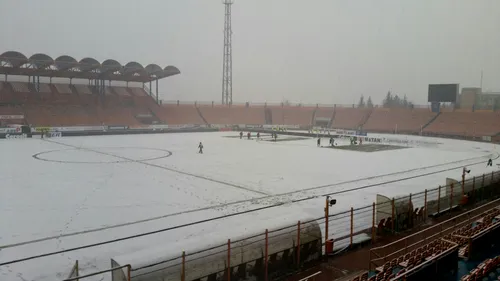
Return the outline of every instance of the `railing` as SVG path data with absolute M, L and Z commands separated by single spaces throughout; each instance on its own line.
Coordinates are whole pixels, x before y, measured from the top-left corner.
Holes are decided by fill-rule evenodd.
M 270 106 L 277 107 L 275 106 L 290 107 L 314 107 L 331 108 L 335 107 L 342 108 L 361 108 L 356 104 L 336 104 L 316 103 L 284 102 L 280 102 L 272 101 L 270 102 L 234 102 L 232 105 L 236 105 L 240 106 L 248 104 L 250 106 L 262 107 L 265 106 Z M 200 105 L 227 106 L 232 106 L 230 105 L 225 105 L 217 101 L 191 101 L 169 100 L 161 100 L 162 104 L 196 105 Z M 472 108 L 468 108 L 462 109 L 443 105 L 440 107 L 442 112 L 451 112 L 455 111 L 466 112 L 473 112 Z M 492 112 L 498 111 L 498 108 L 491 106 L 485 106 L 480 108 L 475 108 L 475 111 Z M 413 109 L 431 109 L 431 104 L 421 104 L 419 105 L 413 105 Z M 377 104 L 372 106 L 375 108 L 383 108 L 384 106 L 380 104 Z M 149 89 L 145 86 L 146 91 L 150 93 Z M 396 108 L 400 108 L 404 109 L 404 107 L 394 107 Z M 409 107 L 405 109 L 412 110 Z M 367 108 L 366 106 L 363 108 Z
M 399 240 L 380 247 L 377 247 L 370 249 L 370 260 L 369 269 L 375 268 L 386 263 L 386 262 L 405 254 L 428 243 L 452 233 L 453 231 L 471 223 L 483 216 L 486 210 L 494 208 L 500 204 L 500 199 L 497 199 L 486 204 L 462 214 L 425 229 Z
M 340 108 L 358 108 L 358 104 L 332 104 L 310 103 L 303 103 L 281 102 L 240 102 L 236 102 L 231 105 L 225 105 L 217 101 L 192 101 L 170 100 L 162 100 L 162 104 L 186 105 L 207 106 L 244 106 L 248 104 L 248 106 L 262 107 L 266 106 L 275 107 L 312 107 L 331 108 L 335 107 Z M 430 110 L 430 105 L 415 105 L 414 108 L 429 108 Z M 384 107 L 381 105 L 374 105 L 374 108 Z M 407 109 L 410 110 L 410 108 Z
M 307 281 L 312 280 L 314 281 L 316 276 L 320 275 L 323 272 L 319 271 L 315 273 L 304 278 L 299 280 L 300 281 Z
M 92 273 L 86 275 L 71 277 L 67 279 L 62 280 L 65 281 L 74 281 L 74 280 L 78 281 L 85 278 L 91 277 L 102 274 L 115 271 L 120 271 L 121 273 L 123 269 L 126 268 L 127 268 L 127 272 L 126 276 L 124 276 L 126 279 L 126 281 L 131 281 L 131 266 L 129 265 L 125 265 L 123 266 L 115 267 L 108 269 Z
M 173 270 L 168 274 L 173 274 L 177 278 L 181 277 L 181 281 L 188 281 L 206 276 L 199 276 L 191 278 L 186 277 L 191 268 L 196 268 L 198 263 L 209 257 L 214 257 L 230 261 L 224 270 L 237 265 L 232 263 L 242 258 L 237 255 L 260 245 L 263 249 L 264 277 L 269 275 L 268 258 L 272 253 L 269 248 L 280 239 L 287 239 L 295 241 L 302 241 L 307 237 L 311 239 L 323 239 L 322 245 L 326 254 L 330 254 L 336 251 L 332 246 L 336 245 L 339 252 L 356 244 L 364 242 L 375 243 L 379 237 L 419 227 L 425 223 L 429 215 L 443 215 L 453 209 L 467 205 L 473 206 L 477 203 L 500 194 L 500 188 L 494 184 L 500 182 L 500 170 L 467 180 L 459 182 L 452 182 L 446 186 L 433 189 L 399 198 L 386 198 L 367 206 L 349 209 L 332 215 L 328 214 L 328 201 L 326 199 L 325 216 L 306 222 L 298 222 L 294 225 L 271 231 L 265 230 L 260 234 L 234 241 L 229 240 L 225 243 L 211 248 L 191 253 L 181 252 L 177 257 L 167 258 L 162 262 L 139 268 L 130 268 L 131 273 L 146 268 L 160 267 L 155 271 L 164 270 Z M 419 245 L 441 237 L 449 233 L 476 218 L 485 208 L 500 203 L 500 198 L 481 207 L 409 236 L 404 239 L 382 247 L 373 248 L 370 254 L 370 266 L 389 260 L 394 256 L 410 251 Z M 294 248 L 291 253 L 293 262 L 292 267 L 298 268 L 304 262 L 301 258 L 300 244 L 293 242 Z M 392 220 L 392 224 L 384 227 L 379 225 L 380 220 L 389 218 Z M 415 217 L 415 207 L 422 211 Z M 80 281 L 88 276 L 79 276 Z M 105 272 L 114 270 L 110 269 Z
M 354 208 L 332 215 L 328 215 L 328 225 L 325 224 L 326 234 L 330 240 L 339 249 L 351 247 L 355 244 L 365 241 L 376 242 L 378 236 L 392 234 L 419 227 L 425 223 L 429 216 L 441 216 L 455 209 L 465 205 L 471 205 L 500 194 L 500 189 L 485 188 L 500 180 L 500 173 L 499 171 L 460 181 L 453 181 L 448 185 L 397 198 L 390 198 L 378 196 L 377 202 L 369 206 Z
M 455 250 L 456 250 L 457 245 L 454 243 L 450 243 L 456 245 L 446 250 L 442 253 L 431 258 L 427 259 L 423 262 L 412 268 L 406 271 L 405 272 L 402 276 L 397 276 L 389 280 L 392 281 L 397 281 L 406 280 L 405 277 L 417 272 L 421 269 L 433 263 L 439 258 L 443 256 L 445 256 L 449 253 Z

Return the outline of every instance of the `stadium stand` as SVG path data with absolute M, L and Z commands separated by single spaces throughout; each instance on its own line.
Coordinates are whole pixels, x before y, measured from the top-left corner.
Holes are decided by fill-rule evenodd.
M 365 272 L 349 280 L 352 281 L 367 281 L 392 280 L 404 276 L 409 271 L 419 266 L 426 261 L 433 259 L 438 259 L 441 254 L 446 253 L 446 251 L 454 248 L 457 244 L 442 239 L 438 239 L 413 250 L 406 254 L 403 254 L 387 262 L 383 265 L 376 268 L 375 271 Z
M 483 217 L 477 220 L 472 223 L 458 229 L 449 235 L 445 236 L 445 239 L 452 241 L 456 243 L 460 246 L 459 255 L 460 256 L 465 258 L 469 257 L 470 251 L 470 245 L 469 243 L 472 238 L 473 240 L 475 236 L 485 231 L 489 231 L 491 226 L 499 220 L 495 218 L 500 214 L 500 209 L 493 209 L 483 214 Z
M 298 106 L 294 107 L 286 106 L 269 106 L 272 114 L 272 123 L 275 125 L 290 125 L 309 126 L 312 124 L 312 120 L 315 107 L 306 107 Z
M 77 85 L 73 85 L 74 89 L 75 89 L 76 93 L 84 95 L 91 95 L 92 93 L 90 89 L 87 85 L 81 85 L 75 84 Z
M 197 125 L 212 124 L 235 125 L 262 125 L 266 124 L 299 126 L 303 128 L 314 126 L 329 127 L 339 129 L 361 129 L 368 132 L 393 133 L 406 133 L 413 134 L 422 132 L 427 135 L 435 135 L 471 138 L 500 135 L 500 113 L 492 111 L 477 111 L 456 109 L 443 106 L 438 114 L 432 112 L 427 108 L 404 109 L 400 108 L 361 108 L 337 106 L 328 107 L 324 106 L 278 105 L 255 106 L 247 104 L 227 106 L 187 105 L 173 104 L 159 105 L 157 96 L 153 98 L 151 91 L 153 81 L 181 73 L 173 65 L 162 68 L 153 63 L 145 67 L 134 61 L 123 65 L 113 60 L 106 60 L 101 63 L 92 58 L 85 58 L 79 61 L 69 56 L 61 56 L 55 59 L 43 54 L 35 54 L 29 58 L 18 52 L 11 51 L 0 54 L 0 74 L 30 77 L 29 81 L 1 81 L 0 86 L 1 112 L 9 112 L 14 105 L 17 113 L 26 117 L 24 121 L 29 124 L 58 125 L 63 124 L 71 124 L 72 121 L 60 121 L 59 119 L 75 120 L 76 124 L 91 125 L 99 123 L 125 123 L 121 125 L 136 126 L 143 124 L 165 123 L 175 125 Z M 39 77 L 48 77 L 69 78 L 69 83 L 39 83 Z M 118 83 L 104 85 L 105 81 L 127 82 L 127 87 Z M 129 87 L 128 82 L 139 84 Z M 67 105 L 71 110 L 63 109 Z M 148 89 L 146 83 L 150 84 Z
M 163 105 L 157 110 L 155 112 L 159 119 L 164 122 L 168 124 L 178 125 L 185 124 L 190 124 L 201 125 L 205 123 L 199 114 L 197 108 L 193 105 L 172 105 L 166 104 L 168 105 Z
M 500 114 L 497 112 L 441 112 L 437 118 L 429 126 L 424 129 L 424 132 L 438 134 L 454 136 L 489 136 L 497 134 L 500 132 Z
M 435 261 L 442 265 L 445 264 L 441 259 L 452 250 L 458 250 L 456 254 L 451 254 L 455 259 L 455 263 L 469 260 L 467 253 L 473 239 L 491 231 L 500 224 L 500 208 L 496 203 L 494 206 L 487 209 L 478 216 L 473 216 L 473 220 L 467 219 L 463 221 L 466 225 L 459 227 L 463 224 L 458 224 L 458 228 L 452 229 L 450 234 L 448 229 L 444 230 L 440 226 L 437 234 L 432 235 L 435 239 L 431 239 L 426 242 L 424 236 L 420 237 L 420 243 L 416 242 L 417 248 L 412 248 L 405 240 L 403 249 L 398 249 L 396 252 L 386 255 L 391 258 L 383 264 L 370 271 L 365 271 L 349 279 L 349 281 L 402 280 L 407 280 L 408 275 L 414 274 L 420 270 L 425 271 L 429 266 L 428 262 Z M 497 280 L 500 275 L 500 255 L 487 259 L 466 275 L 462 276 L 457 276 L 463 280 L 483 280 L 482 278 L 487 277 L 494 278 L 489 280 Z M 403 242 L 404 239 L 392 243 Z M 490 243 L 496 244 L 496 241 L 490 241 Z M 426 278 L 433 278 L 436 276 L 429 276 Z M 476 249 L 476 251 L 482 251 L 482 249 Z M 491 236 L 496 239 L 496 235 Z M 490 248 L 487 244 L 485 248 Z M 456 219 L 461 220 L 458 216 Z
M 140 97 L 144 97 L 148 96 L 148 94 L 145 90 L 141 88 L 131 87 L 132 88 L 127 88 L 129 92 L 130 93 L 135 96 Z
M 11 85 L 14 92 L 23 93 L 31 92 L 30 91 L 28 85 L 28 83 L 18 82 L 10 82 Z
M 484 280 L 485 277 L 487 281 L 488 280 L 500 280 L 500 255 L 486 260 L 482 262 L 476 267 L 470 271 L 467 275 L 462 276 L 461 281 L 467 281 Z
M 0 125 L 3 126 L 10 124 L 24 124 L 24 114 L 22 110 L 19 106 L 0 106 L 0 115 L 5 116 L 9 116 L 9 118 L 3 119 L 0 120 Z
M 73 92 L 70 87 L 70 85 L 66 84 L 53 84 L 56 90 L 59 94 L 72 94 Z
M 129 82 L 139 84 L 152 83 L 164 78 L 179 74 L 179 70 L 173 66 L 162 68 L 155 64 L 151 64 L 145 67 L 135 61 L 122 65 L 116 61 L 108 59 L 101 63 L 92 58 L 85 58 L 79 61 L 69 56 L 61 56 L 55 59 L 43 54 L 36 54 L 28 58 L 24 54 L 13 51 L 0 54 L 0 74 L 4 74 L 6 78 L 11 75 L 29 77 L 30 82 L 16 81 L 5 81 L 0 83 L 0 111 L 4 115 L 9 115 L 15 105 L 17 114 L 23 115 L 24 119 L 16 122 L 44 126 L 95 125 L 108 124 L 134 126 L 159 122 L 153 111 L 157 110 L 161 112 L 157 103 L 158 95 L 155 99 L 141 87 L 128 87 Z M 40 77 L 55 78 L 68 78 L 70 83 L 39 83 Z M 127 82 L 127 87 L 119 86 L 104 86 L 105 81 L 116 81 Z M 78 83 L 71 83 L 74 79 Z
M 101 125 L 102 123 L 97 115 L 91 114 L 82 106 L 68 105 L 61 106 L 45 105 L 26 105 L 22 107 L 25 114 L 26 123 L 35 126 L 68 126 L 91 125 Z
M 229 107 L 227 106 L 199 106 L 200 112 L 207 122 L 210 124 L 239 125 L 237 124 L 259 125 L 264 124 L 265 120 L 264 107 L 250 107 L 234 105 Z
M 351 108 L 335 107 L 335 116 L 333 120 L 332 127 L 338 129 L 356 129 L 363 124 L 370 112 L 370 110 L 368 109 Z
M 131 96 L 131 95 L 128 91 L 126 87 L 118 87 L 114 86 L 113 88 L 112 86 L 113 91 L 119 96 Z
M 97 114 L 101 122 L 106 125 L 126 125 L 130 127 L 138 127 L 142 124 L 134 116 L 134 112 L 131 108 L 126 108 L 113 106 L 109 106 L 105 108 L 97 107 Z
M 316 111 L 315 116 L 317 118 L 326 118 L 331 119 L 333 115 L 334 111 L 334 108 L 332 107 L 318 107 Z
M 363 129 L 372 132 L 388 132 L 411 133 L 417 133 L 431 121 L 435 116 L 437 115 L 426 108 L 423 109 L 419 108 L 410 109 L 402 108 L 374 108 L 366 123 L 364 124 Z

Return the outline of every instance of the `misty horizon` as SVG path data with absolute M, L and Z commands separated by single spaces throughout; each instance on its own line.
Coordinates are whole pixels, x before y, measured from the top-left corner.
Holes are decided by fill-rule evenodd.
M 256 103 L 289 101 L 293 103 L 357 104 L 360 96 L 371 97 L 374 104 L 381 104 L 388 91 L 401 97 L 405 95 L 415 104 L 427 104 L 427 84 L 444 83 L 459 83 L 461 87 L 479 87 L 482 81 L 484 91 L 498 91 L 500 72 L 499 32 L 500 20 L 500 2 L 492 0 L 475 2 L 444 0 L 438 2 L 429 0 L 421 1 L 326 1 L 264 0 L 236 1 L 232 7 L 233 49 L 233 102 L 238 103 L 247 101 Z M 37 53 L 44 53 L 54 58 L 67 54 L 78 60 L 84 57 L 93 57 L 100 61 L 111 58 L 125 64 L 130 61 L 137 61 L 144 65 L 156 63 L 163 67 L 174 64 L 182 74 L 160 80 L 160 98 L 164 100 L 200 101 L 221 103 L 224 7 L 220 1 L 196 0 L 170 1 L 153 0 L 140 2 L 111 0 L 104 2 L 93 0 L 83 2 L 55 0 L 44 1 L 5 1 L 0 4 L 0 53 L 7 51 L 19 51 L 28 56 Z

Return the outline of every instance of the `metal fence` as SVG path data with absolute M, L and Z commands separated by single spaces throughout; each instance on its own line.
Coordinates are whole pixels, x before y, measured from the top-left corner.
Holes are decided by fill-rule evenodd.
M 370 270 L 386 263 L 402 255 L 404 255 L 431 242 L 436 239 L 441 238 L 464 226 L 473 222 L 484 216 L 484 212 L 497 206 L 500 204 L 500 199 L 496 199 L 479 207 L 444 221 L 431 227 L 425 229 L 399 240 L 380 247 L 377 247 L 370 249 Z
M 253 106 L 257 107 L 270 106 L 277 107 L 275 106 L 288 107 L 310 107 L 333 108 L 335 107 L 340 108 L 358 108 L 358 104 L 330 104 L 308 103 L 282 102 L 236 102 L 230 105 L 223 104 L 219 101 L 192 101 L 170 100 L 161 100 L 161 104 L 178 105 L 208 106 L 220 107 L 243 106 L 247 106 L 251 107 Z M 425 108 L 430 109 L 430 105 L 414 105 L 414 108 L 420 109 Z M 374 108 L 384 107 L 381 105 L 374 105 Z
M 449 178 L 447 185 L 396 198 L 389 198 L 378 195 L 377 201 L 370 206 L 351 208 L 350 210 L 330 215 L 325 220 L 325 243 L 330 245 L 325 247 L 325 252 L 336 252 L 364 242 L 376 242 L 377 236 L 397 233 L 411 229 L 417 229 L 426 223 L 429 216 L 434 217 L 441 216 L 463 206 L 472 206 L 477 203 L 500 195 L 500 189 L 493 187 L 492 184 L 500 182 L 500 171 L 498 171 L 467 179 L 463 177 L 460 182 Z M 324 208 L 328 211 L 328 205 Z
M 375 243 L 379 237 L 411 229 L 418 229 L 428 220 L 428 216 L 440 216 L 462 206 L 473 206 L 479 202 L 492 199 L 500 194 L 500 189 L 494 183 L 500 183 L 500 171 L 458 181 L 447 178 L 448 185 L 397 198 L 389 198 L 378 195 L 376 202 L 368 206 L 353 208 L 334 214 L 329 214 L 329 199 L 325 200 L 325 215 L 317 219 L 292 225 L 271 231 L 265 230 L 260 234 L 237 240 L 229 240 L 224 244 L 219 245 L 193 253 L 180 252 L 179 256 L 138 268 L 130 267 L 130 276 L 123 276 L 123 280 L 132 279 L 161 272 L 166 280 L 195 280 L 208 276 L 200 269 L 208 258 L 213 261 L 210 271 L 219 273 L 218 280 L 230 280 L 232 276 L 238 274 L 239 266 L 247 262 L 256 263 L 261 258 L 260 268 L 254 264 L 253 274 L 265 280 L 271 279 L 284 272 L 269 268 L 269 258 L 274 254 L 279 253 L 283 261 L 291 268 L 297 269 L 313 257 L 301 252 L 301 246 L 309 241 L 321 241 L 318 245 L 320 253 L 331 254 L 342 251 L 362 242 Z M 435 234 L 425 230 L 411 236 L 419 242 L 415 245 L 408 240 L 397 245 L 404 253 L 433 238 Z M 462 221 L 453 219 L 440 224 L 439 235 L 443 235 L 462 225 Z M 401 252 L 392 253 L 386 252 L 389 248 L 374 248 L 376 260 L 374 264 L 384 261 Z M 87 276 L 78 276 L 77 271 L 71 280 L 84 280 Z M 462 215 L 468 218 L 476 214 L 472 211 Z
M 116 281 L 120 280 L 121 281 L 131 281 L 131 266 L 129 265 L 125 265 L 123 266 L 119 266 L 104 270 L 96 272 L 91 273 L 86 275 L 78 276 L 78 273 L 75 273 L 76 275 L 71 275 L 66 279 L 62 280 L 65 281 L 77 281 L 108 273 L 116 274 L 114 275 L 120 277 Z M 78 272 L 78 268 L 77 263 L 75 264 L 76 268 L 77 272 Z M 115 280 L 114 278 L 113 281 L 115 281 Z

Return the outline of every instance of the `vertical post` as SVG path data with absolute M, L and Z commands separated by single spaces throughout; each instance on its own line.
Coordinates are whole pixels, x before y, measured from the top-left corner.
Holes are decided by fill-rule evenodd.
M 462 197 L 464 196 L 465 192 L 465 167 L 463 170 L 462 177 L 462 181 L 461 185 L 462 189 Z
M 301 223 L 302 222 L 298 221 L 297 226 L 297 257 L 297 266 L 300 267 L 300 250 L 301 244 L 300 235 L 301 227 Z
M 437 210 L 437 214 L 441 213 L 440 212 L 440 208 L 441 192 L 441 186 L 439 186 L 438 189 L 438 195 Z
M 75 265 L 76 277 L 79 277 L 79 263 L 77 259 L 75 262 Z M 79 279 L 76 280 L 79 281 Z
M 481 188 L 484 188 L 485 184 L 485 175 L 483 172 L 482 179 L 482 184 Z
M 325 254 L 328 254 L 327 250 L 328 238 L 328 230 L 329 208 L 329 199 L 327 196 L 324 210 L 325 212 Z
M 182 258 L 181 273 L 181 281 L 185 281 L 185 251 L 183 251 L 182 254 Z
M 156 84 L 156 102 L 159 103 L 158 90 L 158 80 L 157 78 L 155 82 Z
M 424 194 L 424 208 L 423 217 L 424 215 L 423 219 L 424 223 L 426 221 L 427 213 L 427 189 L 425 189 Z
M 353 207 L 351 207 L 350 218 L 350 246 L 352 246 L 353 242 L 353 234 L 354 230 L 353 221 L 354 220 Z
M 375 233 L 375 222 L 376 224 L 375 219 L 376 219 L 375 216 L 375 202 L 373 202 L 372 209 L 372 243 L 375 243 L 376 236 Z
M 395 227 L 395 200 L 393 197 L 392 202 L 392 223 L 391 221 L 392 227 L 391 225 L 392 229 L 392 233 L 394 233 Z
M 230 239 L 228 239 L 227 252 L 227 266 L 228 264 L 227 273 L 227 281 L 230 281 L 231 279 L 231 264 L 230 260 L 231 256 L 231 244 Z
M 268 280 L 268 229 L 266 229 L 265 232 L 265 249 L 264 266 L 265 269 L 264 276 L 265 274 L 264 279 L 266 281 Z
M 368 270 L 371 271 L 372 257 L 372 249 L 369 249 L 369 259 Z
M 407 254 L 408 252 L 408 240 L 406 237 L 404 240 L 405 244 L 404 247 L 405 251 L 404 249 L 404 254 Z M 385 259 L 384 257 L 384 261 L 385 263 Z
M 471 199 L 473 200 L 473 204 L 475 204 L 475 176 L 473 177 L 472 192 L 472 197 Z
M 491 174 L 490 185 L 494 183 L 493 182 L 494 173 L 492 170 Z
M 409 222 L 412 228 L 414 226 L 414 222 L 415 218 L 414 215 L 414 211 L 413 207 L 412 208 L 412 210 L 411 208 L 409 215 L 408 213 L 409 221 Z M 410 192 L 409 197 L 409 199 L 408 206 L 414 206 L 412 204 L 412 195 Z
M 451 183 L 450 188 L 450 201 L 449 205 L 450 211 L 451 212 L 453 205 L 453 199 L 454 185 L 455 184 Z
M 127 268 L 127 281 L 131 281 L 131 265 L 128 265 Z

